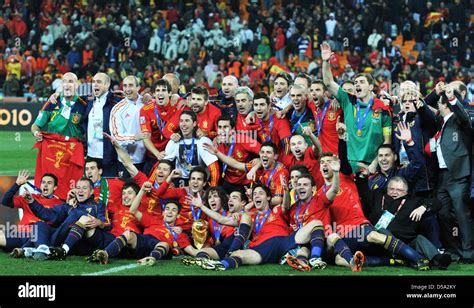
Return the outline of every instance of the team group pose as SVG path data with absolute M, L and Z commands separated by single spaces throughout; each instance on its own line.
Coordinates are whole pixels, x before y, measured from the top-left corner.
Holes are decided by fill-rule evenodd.
M 28 171 L 20 170 L 16 182 L 2 198 L 2 205 L 24 210 L 18 227 L 23 236 L 14 238 L 0 230 L 0 246 L 13 257 L 67 262 L 69 254 L 86 256 L 88 262 L 110 264 L 117 258 L 134 259 L 140 265 L 151 266 L 179 256 L 184 266 L 197 266 L 207 270 L 232 270 L 242 266 L 275 263 L 302 271 L 323 270 L 330 264 L 358 271 L 371 266 L 410 266 L 416 270 L 447 269 L 452 261 L 474 262 L 470 209 L 472 124 L 462 104 L 467 88 L 461 82 L 437 83 L 428 97 L 422 97 L 415 84 L 407 79 L 396 96 L 377 91 L 371 74 L 359 73 L 342 84 L 333 78 L 330 61 L 335 56 L 329 44 L 323 43 L 320 47 L 322 80 L 301 73 L 294 77 L 284 72 L 275 75 L 273 92 L 254 92 L 231 74 L 222 79 L 223 96 L 210 97 L 207 87 L 195 86 L 186 94 L 175 93 L 176 76 L 168 74 L 153 85 L 151 93 L 141 93 L 141 80 L 132 75 L 123 78 L 123 97 L 110 89 L 110 76 L 100 71 L 92 79 L 93 99 L 79 96 L 77 77 L 72 71 L 63 75 L 61 93 L 51 95 L 30 129 L 40 150 L 34 184 L 30 184 Z M 16 195 L 22 185 L 25 193 Z

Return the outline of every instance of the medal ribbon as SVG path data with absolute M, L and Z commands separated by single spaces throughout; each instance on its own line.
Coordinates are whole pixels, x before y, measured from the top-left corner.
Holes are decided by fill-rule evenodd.
M 269 122 L 270 120 L 269 127 L 269 135 L 267 136 L 261 120 L 259 118 L 259 124 L 262 131 L 264 142 L 267 141 L 265 142 L 271 141 L 271 135 L 273 127 L 273 116 L 270 116 Z
M 307 204 L 304 211 L 302 216 L 301 218 L 301 222 L 299 221 L 299 217 L 301 202 L 298 202 L 298 204 L 295 215 L 295 220 L 297 227 L 298 225 L 298 230 L 303 224 L 304 220 L 304 216 L 306 215 L 309 208 L 310 203 L 311 205 L 311 199 Z
M 157 103 L 156 102 L 153 104 L 156 117 L 156 121 L 157 125 L 159 128 L 161 133 L 163 134 L 163 130 L 166 124 L 166 121 L 162 121 L 157 107 Z
M 362 118 L 360 112 L 360 102 L 361 101 L 357 100 L 356 109 L 356 122 L 358 131 L 362 131 L 362 128 L 368 115 L 368 114 L 370 111 L 374 102 L 373 97 L 369 102 L 367 106 L 364 114 Z
M 171 226 L 167 223 L 165 221 L 165 225 L 166 225 L 168 229 L 171 233 L 174 239 L 174 242 L 177 242 L 178 234 L 177 236 L 176 232 L 173 231 Z
M 266 221 L 271 211 L 269 208 L 265 213 L 263 218 L 261 222 L 259 222 L 260 214 L 257 214 L 255 221 L 256 229 L 256 236 L 259 233 L 263 225 Z
M 214 236 L 217 242 L 220 238 L 221 232 L 223 225 L 219 224 L 214 220 L 212 220 L 212 223 L 214 232 Z M 222 216 L 226 217 L 225 216 L 227 215 L 227 211 L 223 211 Z
M 306 114 L 308 109 L 305 109 L 304 113 L 299 117 L 298 121 L 294 124 L 292 129 L 291 130 L 292 135 L 295 132 L 299 125 L 301 121 L 304 117 Z M 294 110 L 291 117 L 290 123 L 293 123 L 294 120 L 296 115 L 296 111 Z
M 319 107 L 318 106 L 316 118 L 317 126 L 317 132 L 318 136 L 320 135 L 320 131 L 322 127 L 322 125 L 328 109 L 329 107 L 330 102 L 331 101 L 327 100 L 324 105 L 322 112 L 322 116 L 321 113 L 321 111 Z M 321 114 L 321 118 L 320 116 Z
M 231 157 L 232 154 L 234 149 L 235 144 L 235 140 L 232 138 L 231 142 L 227 155 L 229 157 Z M 223 165 L 223 168 L 222 177 L 224 177 L 226 171 L 228 166 L 225 162 Z

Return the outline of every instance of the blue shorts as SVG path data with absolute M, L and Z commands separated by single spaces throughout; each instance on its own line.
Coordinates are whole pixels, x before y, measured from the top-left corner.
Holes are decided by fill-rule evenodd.
M 4 248 L 3 249 L 8 252 L 14 249 L 15 248 L 20 248 L 24 245 L 29 242 L 30 238 L 31 237 L 7 237 L 7 235 L 5 233 L 6 244 Z
M 86 238 L 87 243 L 93 248 L 96 249 L 105 249 L 116 237 L 111 233 L 104 231 L 100 229 L 96 228 L 94 233 L 92 237 L 88 238 Z
M 272 263 L 279 263 L 281 259 L 288 251 L 297 247 L 298 246 L 295 241 L 295 232 L 287 236 L 279 236 L 271 238 L 257 246 L 248 249 L 253 250 L 260 254 L 262 260 L 261 264 Z
M 157 244 L 161 242 L 161 241 L 157 239 L 153 236 L 148 234 L 146 235 L 137 234 L 137 244 L 135 249 L 129 249 L 130 253 L 133 258 L 137 258 L 140 259 L 149 256 L 150 254 L 154 249 Z M 170 249 L 167 255 L 164 256 L 160 259 L 171 259 L 172 257 L 171 250 L 171 246 Z
M 228 237 L 226 237 L 220 244 L 210 247 L 213 248 L 215 250 L 221 260 L 224 259 L 225 256 L 229 250 L 235 237 L 236 236 L 232 235 Z
M 353 254 L 354 253 L 359 250 L 360 250 L 367 254 L 374 255 L 379 255 L 384 253 L 383 246 L 375 244 L 370 243 L 367 239 L 368 234 L 373 231 L 377 231 L 374 226 L 370 224 L 358 226 L 356 228 L 361 231 L 360 234 L 353 234 L 356 232 L 351 232 L 347 237 L 342 238 Z

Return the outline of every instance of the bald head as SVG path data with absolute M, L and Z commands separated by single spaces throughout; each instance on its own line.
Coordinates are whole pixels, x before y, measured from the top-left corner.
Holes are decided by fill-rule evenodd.
M 105 73 L 99 72 L 93 77 L 92 84 L 92 89 L 95 97 L 99 97 L 106 93 L 109 89 L 111 80 L 109 76 Z
M 175 94 L 177 94 L 179 89 L 180 84 L 180 80 L 179 79 L 175 74 L 171 73 L 168 73 L 163 76 L 163 79 L 167 80 L 170 84 L 172 89 L 172 93 Z
M 66 100 L 71 100 L 76 94 L 78 86 L 78 80 L 77 76 L 73 73 L 72 72 L 68 72 L 63 75 L 62 81 L 62 85 L 63 95 Z
M 239 85 L 238 80 L 235 76 L 231 75 L 227 75 L 229 76 L 225 76 L 222 81 L 222 90 L 226 98 L 229 98 L 234 96 L 235 94 L 235 92 Z

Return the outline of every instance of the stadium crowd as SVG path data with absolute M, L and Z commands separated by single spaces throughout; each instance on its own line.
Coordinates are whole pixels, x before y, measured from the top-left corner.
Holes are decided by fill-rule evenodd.
M 15 5 L 15 31 L 20 28 L 29 39 L 28 27 L 19 26 L 25 15 L 31 22 L 33 35 L 39 35 L 42 43 L 28 50 L 10 48 L 8 56 L 8 80 L 42 81 L 47 100 L 31 128 L 39 150 L 33 190 L 14 196 L 31 176 L 24 169 L 1 201 L 4 205 L 25 210 L 18 227 L 24 232 L 20 237 L 0 231 L 0 244 L 15 257 L 64 260 L 68 254 L 88 255 L 88 261 L 108 264 L 116 257 L 136 258 L 141 265 L 153 265 L 159 260 L 185 254 L 183 264 L 222 271 L 245 265 L 282 262 L 302 271 L 325 268 L 330 263 L 360 271 L 363 266 L 411 266 L 418 270 L 447 269 L 452 262 L 474 263 L 471 213 L 474 194 L 472 151 L 473 120 L 470 103 L 472 66 L 470 57 L 471 27 L 466 4 L 458 0 L 452 3 L 411 1 L 359 1 L 315 2 L 307 8 L 296 2 L 274 1 L 250 2 L 241 16 L 235 15 L 242 3 L 181 2 L 167 7 L 166 14 L 149 8 L 156 5 L 151 1 L 131 1 L 127 7 L 116 1 L 92 4 L 46 1 L 36 7 L 27 1 L 6 5 L 5 12 Z M 46 57 L 58 71 L 49 89 L 45 80 L 47 66 L 41 71 L 23 70 L 25 52 Z M 48 25 L 48 12 L 57 12 L 56 20 Z M 403 54 L 403 46 L 410 41 L 414 49 Z M 10 46 L 16 37 L 6 37 L 5 43 Z M 80 85 L 90 83 L 90 91 L 83 91 Z M 401 33 L 402 46 L 394 45 Z

